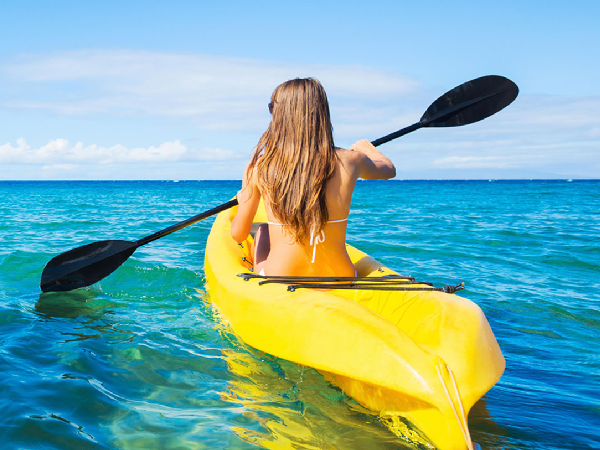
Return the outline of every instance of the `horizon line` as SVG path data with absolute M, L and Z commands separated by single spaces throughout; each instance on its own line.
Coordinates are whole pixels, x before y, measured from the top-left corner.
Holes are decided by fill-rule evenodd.
M 399 179 L 397 178 L 385 180 L 372 180 L 358 179 L 357 182 L 394 182 L 417 181 L 600 181 L 600 177 L 592 178 L 564 177 L 558 178 L 463 178 L 411 178 Z M 205 182 L 241 182 L 243 179 L 0 179 L 0 183 L 3 182 Z

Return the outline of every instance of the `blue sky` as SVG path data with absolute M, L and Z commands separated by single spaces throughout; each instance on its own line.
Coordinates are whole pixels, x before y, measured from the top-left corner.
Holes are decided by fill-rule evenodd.
M 348 2 L 130 2 L 1 1 L 2 36 L 0 40 L 0 179 L 239 179 L 250 152 L 270 120 L 266 106 L 274 86 L 298 75 L 319 77 L 328 92 L 337 145 L 348 146 L 360 138 L 374 139 L 417 121 L 433 100 L 446 91 L 470 79 L 489 74 L 504 75 L 519 84 L 520 96 L 512 106 L 483 122 L 453 129 L 423 129 L 380 147 L 397 165 L 399 179 L 458 178 L 600 178 L 600 57 L 600 1 L 459 2 L 404 2 L 400 1 Z

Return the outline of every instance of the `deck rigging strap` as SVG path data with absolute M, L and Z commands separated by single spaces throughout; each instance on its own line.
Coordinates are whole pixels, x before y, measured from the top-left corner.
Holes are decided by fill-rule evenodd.
M 259 285 L 274 283 L 277 284 L 288 284 L 287 290 L 293 292 L 297 289 L 346 289 L 369 290 L 394 291 L 436 291 L 448 293 L 454 293 L 459 290 L 464 289 L 464 282 L 455 286 L 447 285 L 442 288 L 435 288 L 432 283 L 416 281 L 413 277 L 401 275 L 391 275 L 380 277 L 306 277 L 284 276 L 265 276 L 252 273 L 241 273 L 237 275 L 247 281 L 250 279 L 260 279 Z M 428 286 L 410 287 L 405 285 L 414 285 L 416 284 Z
M 265 276 L 253 273 L 241 273 L 236 276 L 243 278 L 246 282 L 249 279 L 260 279 L 272 282 L 344 282 L 342 281 L 351 282 L 383 282 L 403 280 L 408 280 L 414 283 L 415 279 L 411 276 L 399 275 L 390 275 L 378 277 L 318 277 L 296 276 Z
M 428 287 L 402 287 L 390 285 L 364 284 L 335 284 L 313 283 L 303 283 L 301 284 L 294 284 L 288 285 L 287 290 L 293 292 L 297 289 L 303 288 L 322 289 L 345 289 L 368 290 L 393 291 L 435 291 L 449 293 L 453 293 L 464 288 L 461 284 L 455 286 L 447 285 L 442 288 Z M 427 283 L 413 283 L 416 284 L 429 284 Z

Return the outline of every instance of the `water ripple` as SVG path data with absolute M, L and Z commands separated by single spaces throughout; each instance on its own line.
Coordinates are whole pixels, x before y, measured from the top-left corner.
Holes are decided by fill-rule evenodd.
M 204 247 L 212 218 L 139 249 L 120 269 L 94 286 L 69 293 L 39 294 L 39 278 L 44 265 L 52 256 L 84 243 L 104 239 L 137 239 L 226 201 L 239 189 L 239 182 L 5 182 L 0 185 L 0 373 L 2 377 L 0 439 L 12 448 L 92 449 L 105 448 L 345 448 L 416 448 L 392 435 L 378 416 L 362 408 L 314 371 L 253 350 L 240 341 L 205 296 L 203 271 Z M 467 288 L 462 295 L 476 302 L 485 312 L 508 362 L 501 381 L 471 410 L 471 434 L 485 449 L 594 449 L 600 440 L 600 359 L 597 349 L 600 337 L 600 212 L 599 182 L 496 182 L 413 182 L 359 183 L 354 197 L 348 232 L 349 241 L 396 270 L 441 285 L 465 281 Z

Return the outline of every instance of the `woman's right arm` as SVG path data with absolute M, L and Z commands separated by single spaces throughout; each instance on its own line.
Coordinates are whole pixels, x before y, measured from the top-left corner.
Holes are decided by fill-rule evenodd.
M 238 205 L 238 209 L 231 226 L 231 234 L 234 240 L 239 243 L 244 241 L 248 237 L 261 198 L 258 186 L 255 168 L 248 170 L 248 166 L 244 172 L 242 188 L 237 195 Z
M 360 140 L 351 146 L 349 150 L 355 152 L 355 164 L 358 171 L 358 177 L 368 180 L 386 180 L 396 176 L 396 170 L 394 165 L 391 160 L 384 155 L 374 146 L 367 140 Z

